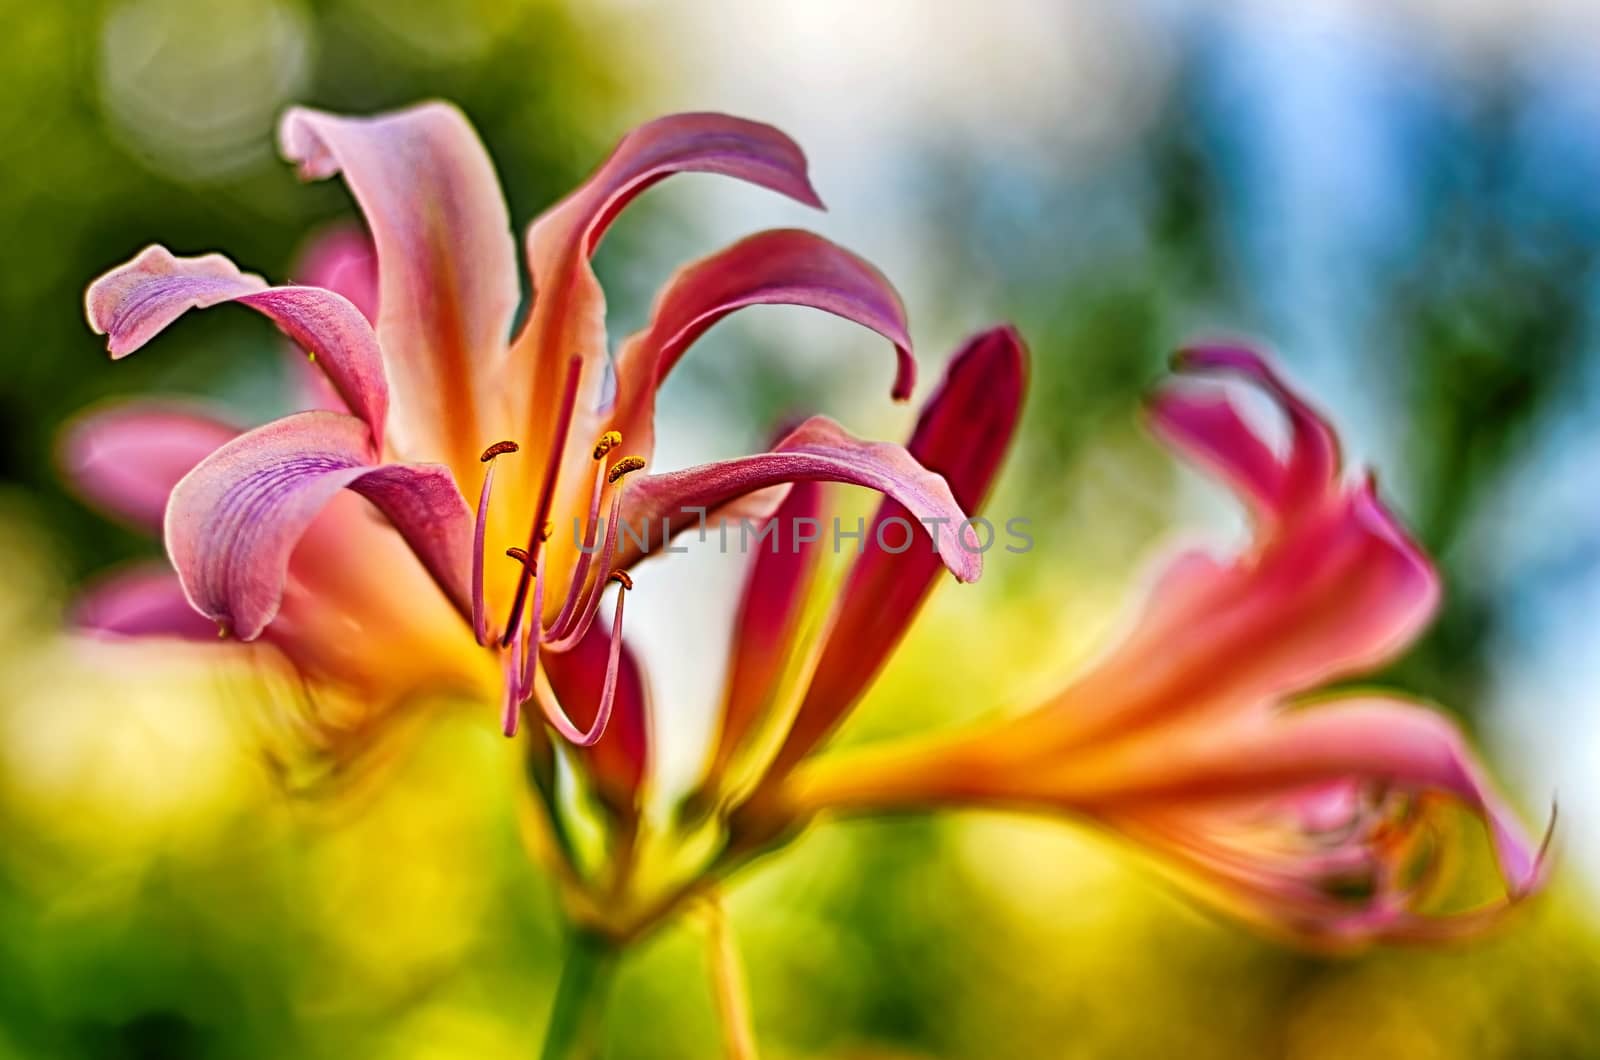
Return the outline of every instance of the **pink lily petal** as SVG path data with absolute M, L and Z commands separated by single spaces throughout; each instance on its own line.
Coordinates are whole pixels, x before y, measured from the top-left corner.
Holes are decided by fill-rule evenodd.
M 693 172 L 722 174 L 762 186 L 811 206 L 822 206 L 807 177 L 805 157 L 795 142 L 773 127 L 720 114 L 690 113 L 659 118 L 628 133 L 601 167 L 576 190 L 541 216 L 527 232 L 527 255 L 536 297 L 529 319 L 512 350 L 511 369 L 515 378 L 533 378 L 532 404 L 525 418 L 531 430 L 551 420 L 569 358 L 574 352 L 583 357 L 586 395 L 596 395 L 607 357 L 604 296 L 588 261 L 612 221 L 644 189 L 674 173 Z
M 805 698 L 773 768 L 779 772 L 794 764 L 827 735 L 862 694 L 899 643 L 933 585 L 940 564 L 925 548 L 914 547 L 896 554 L 879 546 L 879 528 L 891 519 L 911 519 L 911 513 L 894 498 L 885 498 L 873 521 L 863 555 L 853 565 Z M 1027 350 L 1018 332 L 1003 326 L 975 335 L 954 355 L 941 386 L 926 404 L 907 448 L 912 457 L 947 480 L 958 505 L 967 512 L 978 514 L 1016 430 L 1026 385 Z M 897 543 L 894 529 L 884 530 L 885 541 Z
M 86 500 L 152 534 L 160 531 L 168 498 L 174 485 L 200 461 L 239 433 L 237 428 L 175 402 L 136 400 L 99 407 L 75 418 L 62 433 L 57 458 L 64 475 Z
M 779 304 L 801 305 L 823 310 L 870 328 L 894 343 L 899 362 L 892 395 L 900 401 L 909 397 L 915 382 L 915 367 L 902 301 L 887 280 L 865 260 L 811 232 L 795 229 L 763 231 L 679 270 L 658 295 L 649 326 L 623 343 L 617 355 L 619 421 L 632 450 L 649 451 L 651 408 L 656 390 L 685 352 L 706 331 L 730 313 L 749 306 Z
M 789 482 L 830 481 L 864 486 L 898 500 L 915 519 L 935 527 L 934 536 L 939 558 L 960 582 L 976 581 L 982 570 L 980 543 L 971 527 L 963 527 L 966 516 L 943 477 L 923 467 L 902 446 L 861 441 L 824 416 L 808 419 L 770 452 L 697 466 L 685 470 L 628 479 L 621 511 L 621 525 L 640 535 L 648 531 L 643 551 L 625 535 L 618 566 L 626 566 L 665 544 L 673 534 L 700 523 L 700 508 L 713 515 L 730 502 L 767 488 Z
M 1181 869 L 1180 878 L 1235 914 L 1299 941 L 1342 948 L 1377 939 L 1449 937 L 1478 930 L 1543 885 L 1548 868 L 1544 845 L 1531 840 L 1449 718 L 1415 703 L 1363 695 L 1263 715 L 1166 727 L 1067 756 L 1047 747 L 991 740 L 987 733 L 957 734 L 826 758 L 797 772 L 787 791 L 798 812 L 880 812 L 906 808 L 962 805 L 1068 813 L 1119 832 Z M 1436 882 L 1429 873 L 1451 837 L 1433 823 L 1448 802 L 1481 820 L 1493 845 L 1504 890 L 1499 899 L 1461 912 L 1428 913 Z
M 290 274 L 305 285 L 324 288 L 344 296 L 375 326 L 377 320 L 378 288 L 376 253 L 370 238 L 357 224 L 340 223 L 331 226 L 311 238 L 299 254 Z M 297 356 L 291 362 L 299 408 L 349 412 L 348 407 L 316 364 Z
M 389 394 L 375 334 L 355 306 L 338 294 L 316 287 L 268 287 L 260 277 L 244 273 L 220 254 L 180 259 L 162 247 L 153 245 L 125 264 L 109 271 L 90 286 L 86 299 L 89 324 L 96 333 L 108 335 L 111 355 L 117 359 L 132 353 L 189 310 L 235 301 L 260 311 L 317 360 L 347 405 L 365 420 L 375 437 L 381 437 Z
M 1526 896 L 1507 893 L 1462 909 L 1429 910 L 1431 876 L 1445 851 L 1428 849 L 1442 840 L 1427 808 L 1411 813 L 1420 820 L 1406 827 L 1416 837 L 1384 838 L 1370 845 L 1353 841 L 1329 851 L 1320 851 L 1317 838 L 1282 834 L 1283 825 L 1248 814 L 1151 809 L 1099 817 L 1099 823 L 1151 853 L 1155 867 L 1203 900 L 1270 935 L 1307 948 L 1335 954 L 1355 953 L 1376 942 L 1457 942 L 1479 936 L 1501 924 Z M 1393 877 L 1408 872 L 1421 877 L 1415 885 Z M 1387 849 L 1399 842 L 1421 850 Z
M 472 518 L 447 469 L 437 465 L 375 465 L 371 434 L 360 420 L 336 413 L 313 411 L 286 417 L 237 437 L 201 462 L 173 490 L 165 520 L 168 551 L 193 606 L 242 639 L 253 640 L 279 611 L 290 553 L 311 522 L 340 489 L 349 488 L 367 498 L 392 522 L 458 608 L 465 609 L 469 594 L 466 579 L 471 557 Z
M 598 796 L 615 811 L 633 812 L 647 771 L 649 753 L 649 716 L 648 687 L 641 664 L 624 640 L 621 646 L 611 718 L 599 740 L 590 747 L 572 749 L 582 759 Z M 606 676 L 612 645 L 609 631 L 597 622 L 572 650 L 560 653 L 542 652 L 541 661 L 560 704 L 577 727 L 586 729 L 594 724 Z
M 1308 939 L 1343 947 L 1386 938 L 1422 940 L 1453 937 L 1481 929 L 1512 905 L 1542 887 L 1548 869 L 1544 845 L 1535 843 L 1488 779 L 1457 728 L 1445 716 L 1412 703 L 1385 698 L 1351 697 L 1310 706 L 1242 727 L 1170 734 L 1143 751 L 1140 764 L 1120 763 L 1116 794 L 1066 794 L 1066 799 L 1089 814 L 1176 859 L 1243 901 L 1255 918 Z M 1406 878 L 1413 851 L 1400 830 L 1425 827 L 1441 796 L 1476 814 L 1489 832 L 1503 880 L 1504 898 L 1477 908 L 1429 916 L 1415 910 L 1428 895 L 1427 876 L 1412 884 Z M 1323 794 L 1338 790 L 1386 793 L 1377 808 L 1397 803 L 1405 809 L 1376 818 L 1358 805 L 1344 811 L 1344 826 L 1331 829 Z M 1371 897 L 1355 905 L 1337 887 L 1370 876 Z M 1333 858 L 1338 853 L 1362 856 L 1343 868 Z
M 793 643 L 808 591 L 822 551 L 815 547 L 793 547 L 801 528 L 818 526 L 823 509 L 822 484 L 815 482 L 796 482 L 771 521 L 777 548 L 758 547 L 751 556 L 735 623 L 719 735 L 706 771 L 710 779 L 719 776 L 767 711 Z
M 1154 394 L 1147 407 L 1152 428 L 1171 445 L 1182 450 L 1218 476 L 1245 499 L 1257 519 L 1272 520 L 1282 492 L 1283 467 L 1277 456 L 1240 414 L 1234 403 L 1218 393 L 1193 392 L 1181 387 L 1169 387 Z
M 321 230 L 309 240 L 300 252 L 291 273 L 300 283 L 333 291 L 345 297 L 373 324 L 378 321 L 379 283 L 376 250 L 371 238 L 358 224 L 338 223 Z
M 500 415 L 502 381 L 495 377 L 519 299 L 515 249 L 507 209 L 490 159 L 466 118 L 454 106 L 433 102 L 370 118 L 345 117 L 299 107 L 285 112 L 278 129 L 281 150 L 306 179 L 325 179 L 341 172 L 362 211 L 376 246 L 379 286 L 377 330 L 393 392 L 395 445 L 410 458 L 444 460 L 461 475 L 469 468 Z
M 1219 471 L 1259 507 L 1256 540 L 1245 554 L 1227 563 L 1189 552 L 1167 567 L 1133 630 L 1081 677 L 1039 708 L 1015 719 L 802 765 L 777 794 L 796 813 L 965 804 L 1063 812 L 1090 819 L 1149 847 L 1215 902 L 1282 935 L 1339 949 L 1378 938 L 1439 938 L 1480 930 L 1543 882 L 1546 864 L 1451 722 L 1435 712 L 1393 699 L 1353 697 L 1288 709 L 1288 698 L 1383 664 L 1410 643 L 1434 612 L 1439 586 L 1432 565 L 1378 501 L 1371 480 L 1342 484 L 1332 434 L 1251 355 L 1228 350 L 1197 355 L 1185 365 L 1245 372 L 1285 406 L 1293 434 L 1289 454 L 1273 458 L 1236 414 L 1209 400 L 1159 399 L 1153 412 L 1168 434 Z M 1448 803 L 1482 820 L 1497 854 L 1505 895 L 1486 905 L 1442 917 L 1429 914 L 1440 850 L 1450 847 L 1436 815 Z
M 1244 494 L 1260 518 L 1269 520 L 1290 518 L 1334 489 L 1341 465 L 1337 437 L 1326 421 L 1284 384 L 1261 355 L 1244 347 L 1215 345 L 1186 347 L 1174 357 L 1175 368 L 1182 373 L 1234 373 L 1262 389 L 1277 403 L 1290 426 L 1289 453 L 1278 459 L 1229 404 L 1174 384 L 1152 400 L 1152 424 L 1157 432 L 1202 464 L 1216 471 Z
M 1325 469 L 1337 448 L 1312 421 L 1306 407 L 1274 381 L 1269 391 L 1296 407 L 1298 451 L 1263 478 L 1259 443 L 1233 412 L 1221 412 L 1217 403 L 1164 394 L 1151 406 L 1159 428 L 1242 491 L 1263 516 L 1252 549 L 1226 564 L 1191 552 L 1175 561 L 1158 583 L 1124 639 L 1095 667 L 1056 697 L 1053 708 L 1021 723 L 1033 739 L 1045 733 L 1060 748 L 1180 715 L 1250 710 L 1339 678 L 1364 673 L 1393 659 L 1425 628 L 1437 609 L 1441 585 L 1431 562 L 1379 499 L 1371 478 L 1346 486 Z M 1321 482 L 1321 493 L 1313 498 L 1291 483 Z
M 120 637 L 168 636 L 189 640 L 216 641 L 216 625 L 193 609 L 175 573 L 165 562 L 138 564 L 112 573 L 96 581 L 75 601 L 70 617 L 72 627 L 94 633 Z
M 1483 817 L 1490 829 L 1509 892 L 1520 895 L 1536 885 L 1538 873 L 1537 850 L 1486 777 L 1457 728 L 1441 713 L 1393 698 L 1348 697 L 1226 725 L 1200 724 L 1170 728 L 1147 740 L 1132 740 L 1041 770 L 1030 782 L 1078 806 L 1205 803 L 1259 798 L 1357 778 L 1414 792 L 1447 794 Z

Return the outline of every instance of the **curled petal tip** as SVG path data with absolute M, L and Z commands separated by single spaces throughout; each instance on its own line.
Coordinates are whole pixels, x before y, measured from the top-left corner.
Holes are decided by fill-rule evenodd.
M 1542 889 L 1549 872 L 1552 848 L 1559 818 L 1559 805 L 1556 797 L 1552 796 L 1547 823 L 1539 844 L 1526 868 L 1508 870 L 1507 891 L 1513 902 L 1530 896 Z
M 134 352 L 190 308 L 203 308 L 234 298 L 265 290 L 268 285 L 261 276 L 244 272 L 221 254 L 213 253 L 180 259 L 160 244 L 152 244 L 128 261 L 108 271 L 92 282 L 85 294 L 86 319 L 93 333 L 108 336 L 108 351 L 115 360 Z
M 618 356 L 619 375 L 632 393 L 623 402 L 650 401 L 655 388 L 700 336 L 734 311 L 758 305 L 796 305 L 818 309 L 870 329 L 893 343 L 897 359 L 891 394 L 895 400 L 908 400 L 916 383 L 916 366 L 903 301 L 893 286 L 872 263 L 813 232 L 793 228 L 761 231 L 680 270 L 658 297 L 648 329 L 629 339 Z
M 1273 374 L 1262 354 L 1241 343 L 1205 342 L 1185 345 L 1174 352 L 1171 358 L 1171 364 L 1174 371 L 1232 370 L 1260 378 L 1271 378 Z
M 340 167 L 335 156 L 315 130 L 317 120 L 331 116 L 312 108 L 293 106 L 284 111 L 279 120 L 277 140 L 280 155 L 295 167 L 297 175 L 304 181 L 325 180 L 337 174 Z

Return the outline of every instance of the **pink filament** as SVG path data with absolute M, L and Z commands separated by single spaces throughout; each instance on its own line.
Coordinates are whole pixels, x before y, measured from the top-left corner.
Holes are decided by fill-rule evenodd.
M 596 571 L 595 576 L 582 582 L 575 579 L 569 593 L 569 603 L 581 591 L 576 607 L 565 606 L 555 625 L 543 637 L 551 650 L 559 652 L 573 649 L 586 634 L 595 616 L 600 596 L 604 590 L 605 579 L 599 572 L 608 571 L 616 550 L 622 490 L 618 488 L 614 491 L 607 521 L 605 542 L 601 550 L 599 562 L 591 565 Z
M 538 560 L 542 539 L 542 530 L 548 518 L 565 447 L 574 414 L 582 364 L 582 358 L 574 354 L 570 359 L 559 413 L 553 432 L 544 476 L 541 482 L 538 502 L 527 548 L 530 561 Z M 524 567 L 518 583 L 506 629 L 501 641 L 502 647 L 510 645 L 513 632 L 520 624 L 531 579 L 531 563 Z
M 487 622 L 484 577 L 484 559 L 488 509 L 494 475 L 494 462 L 492 457 L 486 468 L 477 509 L 475 527 L 471 582 L 472 590 L 472 615 L 475 634 L 478 644 L 486 646 L 491 638 Z
M 593 722 L 588 730 L 580 730 L 550 695 L 541 694 L 536 689 L 535 696 L 549 724 L 569 742 L 577 747 L 589 747 L 598 742 L 607 727 L 613 710 L 620 665 L 624 603 L 627 593 L 626 589 L 619 587 L 613 621 L 606 673 L 600 699 Z
M 563 606 L 550 628 L 551 632 L 566 628 L 570 623 L 573 611 L 580 601 L 596 551 L 595 541 L 598 530 L 598 515 L 605 491 L 609 488 L 605 482 L 606 468 L 603 459 L 597 468 L 583 542 Z M 611 522 L 615 521 L 616 511 L 612 511 Z

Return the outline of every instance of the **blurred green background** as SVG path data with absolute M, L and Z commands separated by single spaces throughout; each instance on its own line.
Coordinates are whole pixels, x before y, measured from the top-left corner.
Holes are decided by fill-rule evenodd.
M 0 232 L 0 424 L 0 624 L 0 1057 L 474 1057 L 531 1054 L 552 992 L 560 939 L 552 895 L 516 840 L 514 754 L 478 710 L 439 721 L 383 791 L 322 802 L 289 799 L 269 782 L 248 719 L 272 690 L 193 654 L 74 644 L 58 634 L 75 583 L 156 546 L 81 507 L 57 480 L 52 445 L 63 418 L 98 399 L 149 391 L 207 396 L 249 421 L 281 412 L 287 391 L 276 334 L 246 312 L 195 314 L 149 351 L 113 367 L 81 318 L 87 280 L 157 239 L 183 254 L 214 250 L 277 279 L 316 226 L 351 212 L 342 187 L 299 184 L 270 147 L 274 117 L 290 101 L 365 112 L 439 95 L 459 102 L 483 133 L 519 222 L 572 186 L 628 126 L 669 109 L 718 108 L 777 123 L 807 147 L 829 214 L 813 216 L 758 192 L 691 177 L 651 192 L 601 249 L 615 337 L 637 325 L 670 268 L 756 226 L 807 223 L 878 262 L 906 295 L 927 387 L 960 337 L 1001 318 L 1017 321 L 1036 355 L 1026 427 L 993 508 L 1033 519 L 1038 549 L 995 562 L 979 587 L 945 589 L 842 738 L 860 739 L 1013 706 L 1061 678 L 1120 616 L 1147 565 L 1176 532 L 1237 533 L 1230 504 L 1141 435 L 1136 407 L 1175 343 L 1200 334 L 1246 334 L 1274 347 L 1444 565 L 1449 596 L 1440 623 L 1385 679 L 1459 712 L 1530 816 L 1559 793 L 1565 850 L 1557 887 L 1498 938 L 1444 953 L 1386 952 L 1338 963 L 1289 954 L 1194 909 L 1121 852 L 1059 824 L 993 817 L 823 827 L 745 878 L 730 896 L 765 1055 L 873 1057 L 1262 1056 L 1528 1057 L 1600 1054 L 1600 938 L 1593 927 L 1600 732 L 1593 709 L 1600 600 L 1600 334 L 1600 85 L 1593 4 L 1491 2 L 1309 5 L 1082 2 L 691 4 L 255 0 L 37 4 L 0 0 Z M 773 308 L 718 327 L 666 389 L 662 465 L 749 450 L 786 414 L 821 408 L 862 432 L 901 435 L 912 413 L 887 406 L 882 351 L 838 322 Z M 653 669 L 663 773 L 683 778 L 708 724 L 738 568 L 721 556 L 646 567 L 629 617 Z M 615 1057 L 714 1056 L 716 1032 L 697 939 L 674 927 L 625 966 L 607 1035 Z

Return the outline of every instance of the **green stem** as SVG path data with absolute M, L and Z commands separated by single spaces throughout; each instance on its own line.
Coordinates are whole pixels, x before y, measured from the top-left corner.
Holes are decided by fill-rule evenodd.
M 616 962 L 616 951 L 607 941 L 596 936 L 579 931 L 572 936 L 551 1012 L 541 1055 L 542 1060 L 587 1060 L 599 1054 L 606 995 Z

